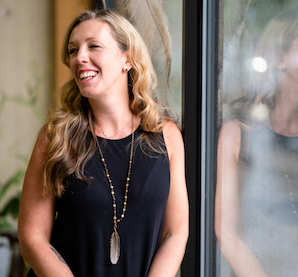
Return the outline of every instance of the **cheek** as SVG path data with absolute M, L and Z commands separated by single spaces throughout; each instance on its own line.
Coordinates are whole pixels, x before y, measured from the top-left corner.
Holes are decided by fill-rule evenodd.
M 71 58 L 70 60 L 70 64 L 69 65 L 71 72 L 74 78 L 75 76 L 76 78 L 76 65 L 75 60 L 74 62 Z
M 298 52 L 296 52 L 291 55 L 290 56 L 288 60 L 288 67 L 295 69 L 298 68 Z

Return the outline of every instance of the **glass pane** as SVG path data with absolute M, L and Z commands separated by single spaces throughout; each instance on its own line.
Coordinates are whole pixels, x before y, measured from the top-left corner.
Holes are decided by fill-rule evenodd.
M 127 5 L 125 1 L 111 0 L 105 0 L 107 8 L 116 9 L 119 13 L 131 20 L 133 24 L 139 32 L 147 45 L 155 69 L 158 77 L 158 88 L 161 99 L 169 105 L 173 110 L 181 123 L 182 81 L 182 22 L 183 0 L 172 0 L 152 2 L 145 1 L 138 3 Z M 165 61 L 168 49 L 169 59 L 169 69 Z M 155 7 L 159 7 L 161 12 L 154 12 Z M 132 21 L 129 17 L 132 13 L 134 16 Z M 171 47 L 167 47 L 167 38 Z M 169 76 L 166 75 L 169 70 Z
M 170 95 L 169 103 L 172 108 L 177 112 L 181 121 L 181 117 L 182 111 L 181 112 L 182 92 L 182 32 L 182 20 L 183 4 L 183 0 L 168 0 L 164 2 L 164 7 L 166 15 L 168 19 L 168 23 L 171 40 L 172 53 L 171 58 L 171 67 L 169 79 Z
M 220 19 L 222 23 L 220 30 L 219 65 L 219 85 L 218 122 L 219 132 L 217 154 L 217 176 L 215 206 L 215 230 L 218 244 L 216 276 L 248 276 L 293 277 L 298 275 L 298 95 L 298 1 L 276 0 L 222 0 L 221 5 Z

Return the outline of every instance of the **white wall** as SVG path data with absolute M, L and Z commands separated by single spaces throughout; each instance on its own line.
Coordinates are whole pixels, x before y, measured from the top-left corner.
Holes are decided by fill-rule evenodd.
M 32 150 L 33 145 L 39 129 L 43 124 L 46 113 L 52 102 L 54 69 L 53 60 L 54 41 L 53 40 L 53 1 L 49 0 L 0 0 L 0 191 L 4 183 L 10 178 L 14 176 L 15 172 L 21 169 L 25 169 Z M 21 190 L 21 184 L 15 188 L 16 192 Z M 36 102 L 32 101 L 35 95 L 37 97 Z M 2 207 L 5 201 L 1 201 L 0 208 Z

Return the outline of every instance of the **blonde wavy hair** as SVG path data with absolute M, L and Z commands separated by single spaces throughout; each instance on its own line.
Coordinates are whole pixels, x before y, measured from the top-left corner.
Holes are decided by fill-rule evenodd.
M 78 178 L 87 182 L 91 181 L 84 174 L 84 168 L 87 162 L 96 151 L 96 138 L 93 117 L 89 104 L 88 99 L 82 96 L 73 77 L 63 86 L 60 95 L 59 108 L 55 109 L 49 111 L 47 123 L 44 128 L 47 137 L 49 141 L 48 154 L 44 167 L 44 195 L 53 195 L 59 197 L 63 194 L 65 187 L 65 183 L 70 175 L 74 173 Z M 69 61 L 68 42 L 73 29 L 81 23 L 87 20 L 100 20 L 108 23 L 112 29 L 112 34 L 118 43 L 120 49 L 124 52 L 128 51 L 132 68 L 129 72 L 128 77 L 128 82 L 130 105 L 132 112 L 141 118 L 141 124 L 144 132 L 141 142 L 153 147 L 148 134 L 153 133 L 160 133 L 166 121 L 173 120 L 170 115 L 167 108 L 161 103 L 155 95 L 155 89 L 157 85 L 157 78 L 147 49 L 141 37 L 129 21 L 114 11 L 104 9 L 96 11 L 85 11 L 72 21 L 66 33 L 62 50 L 62 62 L 69 67 Z M 92 138 L 89 144 L 86 143 L 87 135 L 90 130 Z
M 298 10 L 293 10 L 281 12 L 270 20 L 265 27 L 256 46 L 254 56 L 262 58 L 267 67 L 266 71 L 262 72 L 254 72 L 254 78 L 252 83 L 253 91 L 229 103 L 229 108 L 223 121 L 226 121 L 232 119 L 238 119 L 240 122 L 251 125 L 256 125 L 263 124 L 267 120 L 275 106 L 276 96 L 278 91 L 280 70 L 278 67 L 279 62 L 281 62 L 283 53 L 288 52 L 292 45 L 294 40 L 298 38 Z M 261 118 L 256 118 L 255 114 L 262 114 Z
M 257 73 L 255 87 L 258 101 L 259 101 L 267 105 L 271 110 L 274 106 L 275 102 L 275 97 L 279 83 L 279 75 L 280 69 L 277 68 L 278 64 L 282 59 L 282 54 L 288 52 L 291 47 L 293 42 L 298 36 L 298 9 L 287 11 L 285 11 L 272 18 L 266 26 L 260 39 L 257 46 L 255 56 L 263 58 L 267 66 L 267 70 L 262 73 Z

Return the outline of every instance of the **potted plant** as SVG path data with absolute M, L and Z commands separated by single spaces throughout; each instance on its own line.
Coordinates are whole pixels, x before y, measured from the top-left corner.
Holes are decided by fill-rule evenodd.
M 25 173 L 24 169 L 20 169 L 3 184 L 0 184 L 0 276 L 6 277 L 9 276 L 9 273 L 12 261 L 12 257 L 13 253 L 11 244 L 17 243 L 17 232 L 15 226 L 12 222 L 17 220 L 19 208 L 21 192 L 19 189 L 23 180 Z

